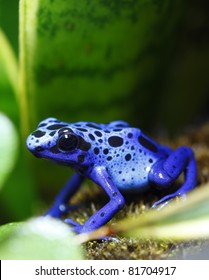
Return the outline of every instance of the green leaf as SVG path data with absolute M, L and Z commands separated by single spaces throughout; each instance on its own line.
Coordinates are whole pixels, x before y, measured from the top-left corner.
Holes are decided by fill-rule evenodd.
M 194 190 L 187 195 L 187 199 L 184 201 L 172 201 L 165 207 L 160 210 L 152 209 L 142 214 L 130 216 L 117 222 L 117 223 L 104 226 L 94 232 L 78 236 L 77 239 L 81 242 L 85 242 L 89 240 L 100 238 L 105 235 L 112 233 L 118 234 L 124 236 L 134 237 L 144 239 L 164 239 L 183 240 L 203 238 L 209 238 L 209 183 Z
M 113 226 L 113 230 L 123 232 L 122 234 L 135 237 L 142 238 L 157 238 L 161 239 L 166 238 L 170 238 L 179 240 L 186 239 L 205 238 L 209 237 L 209 183 L 194 190 L 187 195 L 187 199 L 184 201 L 174 201 L 159 211 L 155 209 L 151 210 L 146 213 L 137 217 L 128 218 L 120 221 L 117 225 Z
M 24 109 L 25 99 L 22 99 L 19 93 L 18 79 L 19 73 L 18 63 L 13 49 L 5 33 L 0 28 L 0 111 L 9 118 L 9 121 L 5 116 L 0 115 L 0 127 L 1 131 L 0 148 L 1 155 L 0 160 L 0 189 L 4 183 L 4 187 L 1 192 L 0 201 L 2 213 L 1 216 L 1 221 L 21 220 L 29 217 L 35 208 L 35 198 L 37 198 L 35 192 L 34 183 L 28 161 L 26 161 L 26 156 L 24 156 L 25 148 L 25 138 L 24 136 L 21 142 L 24 146 L 18 145 L 18 156 L 16 155 L 17 149 L 17 136 L 14 130 L 14 128 L 10 121 L 11 120 L 17 130 L 20 126 L 20 117 L 19 113 L 21 112 L 21 117 L 27 120 L 27 116 L 23 115 Z M 10 5 L 6 10 L 7 11 L 13 7 L 13 4 L 6 4 L 5 2 L 3 6 Z M 13 13 L 10 23 L 13 22 L 14 10 Z M 0 14 L 5 13 L 1 8 Z M 22 132 L 24 129 L 24 120 L 22 127 Z M 11 39 L 12 34 L 9 33 Z M 4 24 L 5 30 L 7 30 L 5 25 Z M 3 20 L 1 16 L 0 21 Z M 17 165 L 13 168 L 15 163 Z M 11 31 L 12 27 L 9 28 Z
M 19 123 L 19 118 L 18 97 L 18 68 L 17 59 L 11 46 L 11 45 L 6 36 L 0 28 L 0 111 L 4 112 L 16 125 Z
M 134 92 L 140 101 L 137 105 L 137 112 L 145 107 L 144 102 L 151 106 L 153 100 L 143 85 L 152 85 L 153 76 L 156 82 L 156 76 L 162 63 L 161 52 L 165 58 L 165 49 L 169 49 L 169 44 L 173 44 L 172 34 L 181 13 L 181 0 L 176 4 L 172 1 L 146 1 L 142 0 L 138 1 L 129 0 L 125 1 L 117 1 L 113 0 L 103 1 L 94 0 L 90 1 L 86 0 L 81 1 L 73 0 L 66 1 L 60 0 L 50 0 L 40 1 L 20 0 L 20 34 L 21 90 L 22 94 L 29 104 L 28 110 L 30 110 L 29 125 L 34 124 L 38 115 L 40 119 L 47 116 L 54 116 L 71 121 L 84 119 L 105 122 L 109 121 L 115 118 L 126 118 L 131 114 L 135 117 L 133 108 L 136 104 L 135 99 L 132 95 Z
M 14 126 L 10 120 L 4 115 L 0 112 L 0 127 L 1 129 L 0 146 L 0 189 L 3 185 L 3 184 L 11 172 L 15 164 L 16 160 L 18 145 L 18 137 Z
M 74 234 L 70 231 L 69 227 L 62 222 L 51 218 L 44 217 L 32 219 L 24 223 L 18 223 L 8 224 L 0 227 L 0 259 L 21 259 L 36 260 L 40 259 L 57 260 L 57 259 L 64 260 L 74 259 L 76 260 L 84 258 L 80 244 L 76 243 L 74 238 Z
M 6 76 L 13 89 L 13 90 L 16 95 L 17 98 L 18 94 L 18 66 L 17 59 L 11 46 L 5 35 L 1 29 L 0 30 L 0 47 L 1 45 L 0 52 L 0 72 L 2 76 L 3 70 L 6 74 Z
M 0 25 L 1 27 L 4 31 L 12 45 L 16 53 L 17 53 L 18 49 L 18 10 L 19 0 L 10 0 L 12 1 L 4 0 L 0 0 Z

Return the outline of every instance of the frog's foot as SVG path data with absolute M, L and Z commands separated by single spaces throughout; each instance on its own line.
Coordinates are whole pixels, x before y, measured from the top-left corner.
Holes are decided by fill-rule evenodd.
M 76 222 L 71 219 L 68 218 L 63 221 L 66 223 L 72 225 L 71 230 L 78 234 L 82 233 L 86 233 L 86 231 L 83 225 L 80 224 Z M 95 240 L 99 241 L 116 242 L 120 242 L 120 239 L 116 237 L 112 236 L 103 236 L 98 239 Z
M 171 194 L 166 196 L 155 202 L 152 206 L 152 208 L 156 208 L 158 210 L 162 209 L 164 207 L 173 200 L 177 197 L 181 197 L 183 201 L 184 200 L 186 199 L 186 194 L 181 194 L 178 192 Z
M 48 216 L 56 218 L 61 218 L 63 214 L 65 214 L 80 207 L 80 205 L 69 205 L 62 203 L 64 204 L 60 204 L 57 206 L 58 205 L 53 205 L 44 215 L 44 216 Z
M 83 229 L 83 225 L 80 224 L 76 222 L 69 218 L 68 218 L 64 220 L 64 222 L 72 226 L 71 230 L 78 234 L 84 232 L 82 231 Z
M 185 194 L 190 191 L 195 187 L 196 183 L 196 163 L 193 152 L 190 148 L 186 147 L 180 147 L 171 153 L 167 159 L 163 159 L 155 163 L 152 167 L 149 174 L 149 181 L 157 185 L 158 187 L 167 188 L 171 186 L 183 171 L 185 176 L 185 180 L 181 187 L 175 192 L 171 194 L 167 195 L 158 201 L 153 204 L 152 208 L 156 208 L 159 205 L 158 209 L 160 209 L 169 203 L 173 199 L 178 196 L 185 198 Z

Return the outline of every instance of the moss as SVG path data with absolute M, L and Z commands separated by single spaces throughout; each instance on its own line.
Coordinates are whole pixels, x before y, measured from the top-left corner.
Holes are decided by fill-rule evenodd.
M 139 240 L 132 238 L 116 237 L 116 239 L 110 240 L 91 241 L 84 244 L 83 246 L 85 250 L 87 259 L 143 259 L 187 259 L 195 257 L 198 258 L 205 258 L 201 254 L 209 245 L 209 240 L 195 240 L 182 242 L 178 242 L 170 240 Z M 197 187 L 201 187 L 201 184 L 209 181 L 209 122 L 199 127 L 191 128 L 171 141 L 171 140 L 160 137 L 156 140 L 160 143 L 166 144 L 174 148 L 183 145 L 188 145 L 193 149 L 197 162 L 198 176 L 197 180 L 198 182 Z M 107 202 L 107 198 L 104 192 L 97 186 L 91 182 L 87 182 L 75 196 L 72 200 L 72 203 L 76 204 L 80 204 L 83 206 L 70 213 L 70 217 L 80 223 L 82 223 L 96 211 L 102 207 Z M 154 190 L 134 196 L 126 196 L 126 204 L 122 210 L 120 211 L 112 218 L 111 223 L 117 223 L 118 220 L 128 216 L 138 215 L 149 209 L 153 202 L 160 198 L 165 194 Z M 182 177 L 175 185 L 176 189 L 181 183 Z
M 88 259 L 119 259 L 121 260 L 125 259 L 129 259 L 133 260 L 136 259 L 158 259 L 162 257 L 169 246 L 169 242 L 159 242 L 148 240 L 140 241 L 136 239 L 124 238 L 119 238 L 118 241 L 103 241 L 99 242 L 97 241 L 87 242 L 84 247 L 86 250 Z

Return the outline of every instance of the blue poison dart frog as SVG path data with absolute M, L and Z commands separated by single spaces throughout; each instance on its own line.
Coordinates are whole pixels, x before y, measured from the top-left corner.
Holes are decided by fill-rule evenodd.
M 122 208 L 125 202 L 122 193 L 128 192 L 133 193 L 146 190 L 151 186 L 163 189 L 167 189 L 172 185 L 182 172 L 184 172 L 185 178 L 183 185 L 175 192 L 165 196 L 161 199 L 153 204 L 153 208 L 164 205 L 177 196 L 185 196 L 186 193 L 195 187 L 196 181 L 196 162 L 193 152 L 189 147 L 185 146 L 180 147 L 173 151 L 168 147 L 158 144 L 146 136 L 140 129 L 128 126 L 130 125 L 123 121 L 113 121 L 108 124 L 98 124 L 91 122 L 85 122 L 69 123 L 60 121 L 54 118 L 48 118 L 39 123 L 37 130 L 30 134 L 27 140 L 27 148 L 36 156 L 42 158 L 49 159 L 56 163 L 72 167 L 75 171 L 75 173 L 66 184 L 56 198 L 53 205 L 46 214 L 53 217 L 60 218 L 69 208 L 67 204 L 72 195 L 77 191 L 82 182 L 85 177 L 89 178 L 103 189 L 109 197 L 108 203 L 95 213 L 81 225 L 70 219 L 64 220 L 68 223 L 73 226 L 73 230 L 78 233 L 88 232 L 96 229 L 108 222 L 118 210 Z

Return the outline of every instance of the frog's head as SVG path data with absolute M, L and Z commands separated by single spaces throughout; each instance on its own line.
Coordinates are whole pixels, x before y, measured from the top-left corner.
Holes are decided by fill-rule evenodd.
M 84 139 L 81 135 L 77 133 L 76 129 L 68 123 L 62 122 L 54 118 L 49 118 L 39 123 L 37 130 L 36 130 L 28 136 L 26 143 L 29 150 L 36 156 L 42 158 L 49 159 L 64 165 L 79 165 L 83 163 L 85 155 L 92 145 Z

